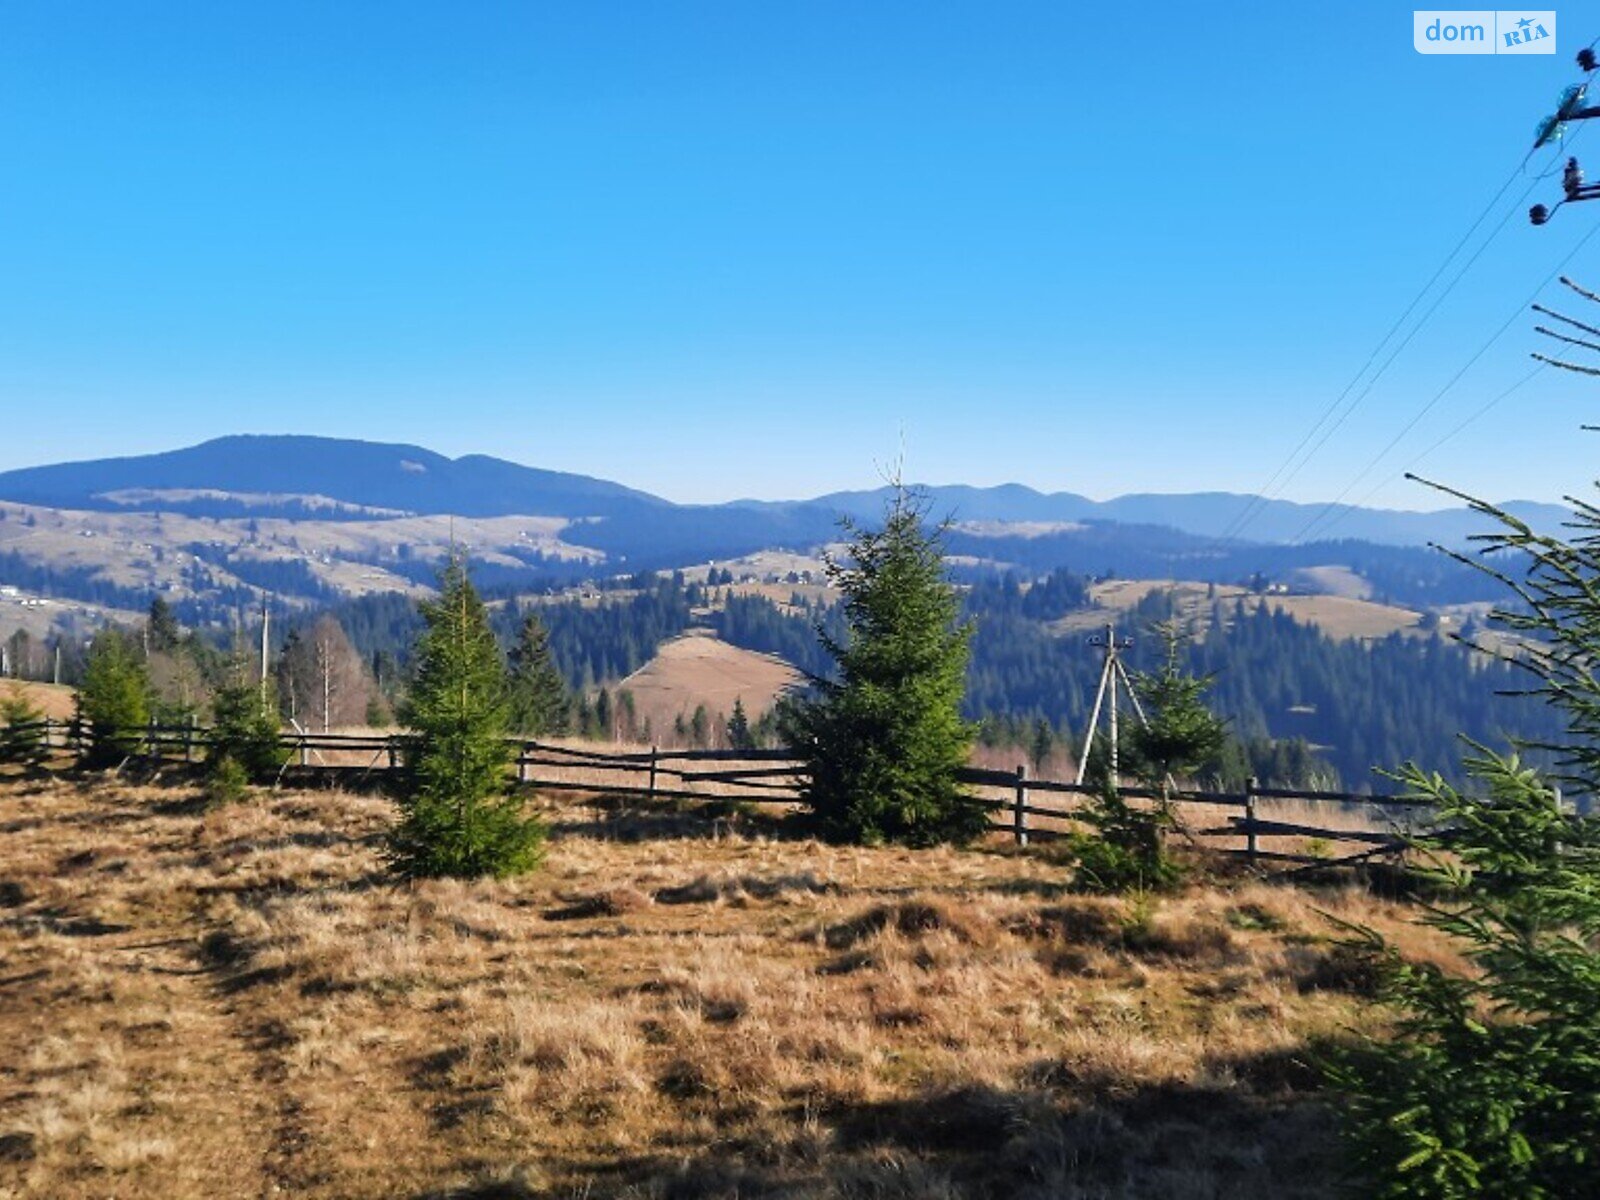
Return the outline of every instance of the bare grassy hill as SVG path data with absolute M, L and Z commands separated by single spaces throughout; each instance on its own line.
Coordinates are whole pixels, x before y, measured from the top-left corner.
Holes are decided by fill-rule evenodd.
M 702 702 L 713 716 L 731 713 L 736 700 L 741 700 L 752 721 L 772 706 L 781 694 L 801 683 L 800 672 L 778 657 L 736 647 L 703 630 L 694 630 L 663 643 L 651 660 L 617 686 L 632 693 L 640 720 L 647 719 L 660 736 L 669 733 L 677 716 L 689 716 Z
M 836 848 L 669 813 L 620 818 L 586 807 L 558 811 L 546 870 L 520 881 L 393 886 L 380 867 L 384 800 L 336 793 L 277 794 L 203 814 L 184 790 L 46 781 L 0 788 L 0 1196 L 213 1198 L 288 1195 L 300 1197 L 1319 1197 L 1335 1195 L 1338 1154 L 1305 1057 L 1310 1046 L 1372 1016 L 1321 911 L 1401 929 L 1406 913 L 1353 890 L 1314 894 L 1251 882 L 1212 882 L 1170 899 L 1140 903 L 1065 895 L 1062 868 L 1037 855 L 995 848 L 922 852 Z
M 1052 625 L 1059 632 L 1075 632 L 1104 625 L 1108 614 L 1129 611 L 1154 591 L 1171 591 L 1179 614 L 1203 626 L 1207 624 L 1213 603 L 1222 603 L 1225 613 L 1241 602 L 1248 614 L 1262 606 L 1287 613 L 1301 623 L 1314 625 L 1335 639 L 1380 639 L 1394 632 L 1418 631 L 1420 612 L 1398 606 L 1377 603 L 1347 594 L 1276 594 L 1259 596 L 1235 585 L 1214 585 L 1176 580 L 1111 580 L 1093 586 L 1090 593 L 1103 611 L 1086 610 L 1069 614 Z

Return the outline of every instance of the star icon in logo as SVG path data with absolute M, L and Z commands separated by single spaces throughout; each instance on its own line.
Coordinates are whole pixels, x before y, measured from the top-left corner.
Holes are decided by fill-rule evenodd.
M 1524 17 L 1517 23 L 1520 30 L 1526 31 L 1529 26 L 1534 23 L 1531 19 Z

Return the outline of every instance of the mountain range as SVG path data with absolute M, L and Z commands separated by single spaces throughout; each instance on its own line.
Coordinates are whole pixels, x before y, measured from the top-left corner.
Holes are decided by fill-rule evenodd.
M 291 435 L 236 435 L 162 453 L 40 466 L 0 473 L 0 499 L 57 508 L 111 511 L 168 511 L 200 516 L 378 517 L 407 513 L 489 517 L 507 515 L 560 517 L 585 523 L 576 540 L 612 555 L 663 561 L 746 553 L 766 547 L 811 545 L 835 538 L 841 516 L 869 519 L 881 512 L 887 489 L 841 492 L 795 501 L 742 500 L 712 505 L 680 505 L 624 485 L 581 475 L 529 467 L 481 454 L 452 459 L 418 446 Z M 969 533 L 999 537 L 1028 536 L 1086 522 L 1165 527 L 1204 540 L 1232 532 L 1238 541 L 1261 544 L 1294 542 L 1325 507 L 1233 493 L 1131 494 L 1100 502 L 1071 492 L 1044 493 L 1016 483 L 997 486 L 936 485 L 925 487 L 934 515 L 954 517 Z M 1484 526 L 1484 519 L 1459 506 L 1426 511 L 1342 508 L 1327 528 L 1341 539 L 1393 546 L 1460 545 Z M 1511 500 L 1504 507 L 1534 525 L 1553 525 L 1568 515 L 1560 506 Z M 1248 506 L 1251 518 L 1241 529 L 1232 529 Z

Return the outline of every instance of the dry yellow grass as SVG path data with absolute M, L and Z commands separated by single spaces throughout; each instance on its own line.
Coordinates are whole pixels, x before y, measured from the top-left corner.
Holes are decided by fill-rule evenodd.
M 1318 1197 L 1334 1195 L 1339 1156 L 1304 1058 L 1310 1045 L 1374 1018 L 1332 944 L 1330 913 L 1401 933 L 1409 953 L 1449 960 L 1406 924 L 1406 911 L 1351 889 L 1310 893 L 1248 881 L 1211 884 L 1147 904 L 1065 895 L 1063 869 L 1043 857 L 993 848 L 920 852 L 834 847 L 662 813 L 613 819 L 581 807 L 558 810 L 546 869 L 520 881 L 393 885 L 380 870 L 385 801 L 340 792 L 267 794 L 217 812 L 197 812 L 184 790 L 46 781 L 0 786 L 0 1196 L 209 1198 L 284 1195 L 315 1197 Z
M 1087 611 L 1072 613 L 1051 625 L 1058 633 L 1074 633 L 1103 624 L 1108 617 L 1131 609 L 1153 592 L 1171 591 L 1180 615 L 1203 626 L 1209 621 L 1212 603 L 1221 603 L 1226 614 L 1240 601 L 1250 613 L 1262 605 L 1286 612 L 1299 622 L 1314 625 L 1332 638 L 1369 640 L 1385 637 L 1392 633 L 1418 630 L 1419 612 L 1400 607 L 1380 604 L 1349 595 L 1275 595 L 1257 596 L 1238 586 L 1217 585 L 1211 597 L 1205 584 L 1172 580 L 1112 580 L 1093 585 L 1090 596 L 1106 611 Z
M 739 699 L 752 721 L 772 706 L 780 694 L 801 682 L 800 673 L 780 658 L 735 647 L 705 631 L 694 630 L 663 643 L 651 660 L 616 686 L 632 693 L 640 721 L 647 719 L 664 742 L 678 715 L 688 716 L 703 702 L 712 716 L 729 714 Z
M 0 695 L 19 695 L 46 717 L 55 720 L 71 720 L 76 710 L 76 690 L 68 686 L 13 679 L 0 681 Z

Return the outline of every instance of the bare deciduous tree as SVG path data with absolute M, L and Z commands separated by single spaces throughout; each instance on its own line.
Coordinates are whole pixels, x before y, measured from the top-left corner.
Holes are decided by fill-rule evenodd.
M 375 690 L 367 665 L 353 647 L 341 626 L 331 614 L 321 616 L 308 633 L 293 632 L 286 644 L 278 667 L 280 696 L 286 715 L 306 728 L 327 731 L 331 728 L 364 724 Z

